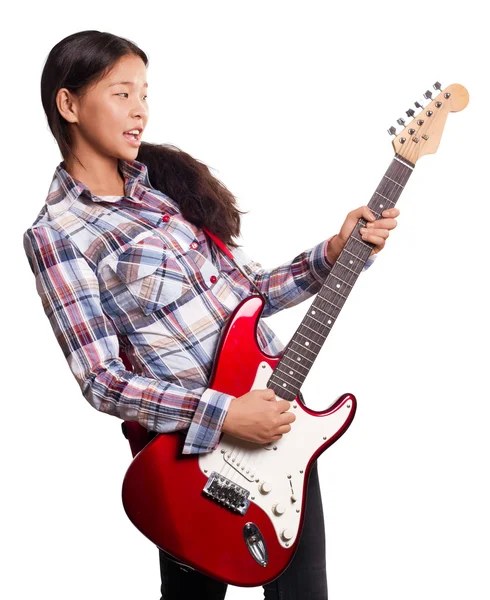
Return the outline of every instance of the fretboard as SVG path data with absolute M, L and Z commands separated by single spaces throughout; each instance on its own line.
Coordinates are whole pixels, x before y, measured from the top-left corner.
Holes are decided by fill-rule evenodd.
M 335 323 L 346 300 L 372 251 L 374 245 L 362 240 L 359 229 L 366 226 L 366 219 L 360 218 L 305 316 L 285 349 L 266 386 L 273 389 L 278 396 L 291 401 L 295 399 L 322 346 Z M 399 198 L 412 172 L 415 165 L 396 154 L 373 195 L 368 206 L 378 220 L 383 211 L 394 206 Z

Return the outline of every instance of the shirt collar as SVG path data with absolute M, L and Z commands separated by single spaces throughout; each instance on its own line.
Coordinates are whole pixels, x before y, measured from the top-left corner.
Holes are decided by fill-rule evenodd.
M 55 218 L 70 208 L 79 196 L 83 194 L 94 202 L 108 202 L 113 203 L 118 201 L 118 198 L 111 198 L 101 197 L 91 193 L 88 187 L 82 182 L 71 176 L 65 169 L 66 163 L 62 160 L 56 167 L 48 193 L 46 200 L 47 209 L 51 218 Z M 135 202 L 140 202 L 133 194 L 138 183 L 149 186 L 148 173 L 147 166 L 143 163 L 136 160 L 128 161 L 122 159 L 118 159 L 118 165 L 124 178 L 125 196 L 129 196 Z

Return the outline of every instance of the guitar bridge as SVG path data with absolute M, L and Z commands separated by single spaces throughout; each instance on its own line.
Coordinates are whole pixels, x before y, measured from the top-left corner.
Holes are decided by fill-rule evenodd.
M 244 488 L 216 472 L 213 470 L 202 492 L 208 497 L 232 511 L 244 515 L 247 511 L 250 504 L 249 496 L 250 492 Z

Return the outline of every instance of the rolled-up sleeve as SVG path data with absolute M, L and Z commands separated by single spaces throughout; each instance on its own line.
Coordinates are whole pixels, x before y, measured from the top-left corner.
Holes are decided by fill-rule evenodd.
M 262 316 L 266 317 L 286 308 L 293 306 L 311 297 L 320 290 L 325 279 L 329 274 L 333 266 L 327 259 L 327 246 L 334 236 L 331 237 L 302 252 L 291 260 L 284 263 L 277 267 L 270 269 L 263 268 L 261 264 L 251 259 L 241 248 L 232 250 L 235 258 L 240 261 L 243 268 L 260 291 L 266 295 L 268 301 L 263 310 Z M 369 257 L 362 271 L 367 270 L 372 264 L 376 255 Z

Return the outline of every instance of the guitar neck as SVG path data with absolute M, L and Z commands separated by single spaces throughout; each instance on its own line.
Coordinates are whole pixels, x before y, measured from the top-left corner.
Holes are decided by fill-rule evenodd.
M 306 377 L 323 344 L 335 323 L 346 300 L 375 245 L 363 241 L 359 229 L 366 226 L 366 220 L 361 217 L 353 230 L 344 247 L 305 316 L 285 349 L 267 384 L 267 388 L 272 388 L 279 397 L 291 401 L 295 400 Z M 383 211 L 395 206 L 415 166 L 397 153 L 375 191 L 368 205 L 378 221 Z

